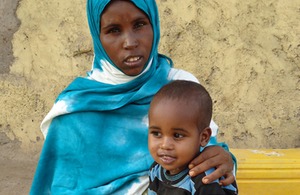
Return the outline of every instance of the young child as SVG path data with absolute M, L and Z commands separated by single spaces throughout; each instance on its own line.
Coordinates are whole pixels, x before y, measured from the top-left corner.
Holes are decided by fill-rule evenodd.
M 148 195 L 157 194 L 173 194 L 171 195 L 184 194 L 237 194 L 237 188 L 235 184 L 223 187 L 219 185 L 219 181 L 217 180 L 209 184 L 203 185 L 202 178 L 213 171 L 214 169 L 209 170 L 195 177 L 191 178 L 188 173 L 188 165 L 195 156 L 199 155 L 201 147 L 205 147 L 208 142 L 211 135 L 211 130 L 209 126 L 212 116 L 212 100 L 209 94 L 204 87 L 197 83 L 189 81 L 178 80 L 170 83 L 161 88 L 154 97 L 150 105 L 149 114 L 149 125 L 148 146 L 151 154 L 155 161 L 150 169 L 150 184 L 148 190 Z

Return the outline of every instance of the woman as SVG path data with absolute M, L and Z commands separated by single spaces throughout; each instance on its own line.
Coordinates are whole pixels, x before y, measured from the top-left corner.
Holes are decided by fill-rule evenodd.
M 135 0 L 131 1 L 121 0 L 87 0 L 87 7 L 88 22 L 93 40 L 95 54 L 92 69 L 86 78 L 76 78 L 58 97 L 53 107 L 42 123 L 41 128 L 43 133 L 46 138 L 30 194 L 141 194 L 148 187 L 148 179 L 147 172 L 153 161 L 148 151 L 147 144 L 147 114 L 150 102 L 153 96 L 162 86 L 175 79 L 184 79 L 198 82 L 194 76 L 184 71 L 173 69 L 171 60 L 158 53 L 158 44 L 160 36 L 158 11 L 154 0 Z M 227 177 L 224 184 L 233 182 L 232 167 L 233 165 L 230 154 L 220 147 L 215 146 L 206 148 L 203 153 L 191 163 L 190 167 L 194 167 L 190 173 L 195 175 L 211 167 L 219 167 L 213 174 L 204 179 L 209 182 L 223 175 Z M 216 140 L 212 139 L 210 143 L 216 145 Z

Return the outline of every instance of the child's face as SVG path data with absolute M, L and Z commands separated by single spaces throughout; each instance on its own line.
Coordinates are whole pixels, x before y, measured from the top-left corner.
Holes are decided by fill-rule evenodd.
M 148 144 L 149 150 L 154 160 L 167 170 L 173 175 L 178 173 L 186 168 L 189 162 L 199 153 L 201 145 L 205 146 L 209 140 L 210 134 L 210 129 L 208 130 L 199 131 L 197 127 L 199 117 L 197 115 L 198 112 L 194 111 L 193 106 L 184 102 L 176 100 L 171 100 L 167 100 L 157 101 L 152 103 L 149 112 L 149 127 Z
M 114 1 L 109 5 L 103 13 L 101 18 L 100 33 L 100 40 L 107 54 L 116 66 L 122 70 L 126 75 L 133 76 L 140 74 L 143 70 L 150 55 L 151 49 L 152 48 L 153 34 L 152 26 L 146 14 L 140 10 L 133 4 L 128 1 Z

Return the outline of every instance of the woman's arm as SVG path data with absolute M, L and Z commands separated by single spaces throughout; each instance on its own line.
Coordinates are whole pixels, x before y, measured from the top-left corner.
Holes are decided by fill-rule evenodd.
M 220 180 L 220 184 L 225 186 L 230 184 L 234 182 L 235 178 L 234 174 L 235 174 L 233 170 L 236 170 L 236 159 L 229 151 L 228 146 L 224 143 L 218 143 L 217 140 L 218 127 L 213 120 L 211 121 L 210 126 L 212 130 L 212 134 L 209 142 L 205 148 L 201 148 L 201 154 L 192 161 L 189 166 L 190 170 L 190 175 L 195 176 L 211 168 L 217 169 L 212 173 L 203 178 L 202 182 L 206 184 L 210 183 L 215 180 L 221 178 L 222 176 L 226 179 Z
M 216 146 L 210 146 L 204 149 L 198 157 L 197 157 L 190 163 L 189 168 L 191 169 L 189 173 L 192 177 L 197 175 L 213 167 L 217 168 L 214 172 L 209 175 L 205 176 L 202 180 L 203 183 L 207 184 L 213 181 L 222 177 L 222 176 L 226 178 L 224 180 L 220 180 L 220 185 L 224 185 L 225 186 L 230 184 L 234 182 L 235 178 L 233 173 L 234 161 L 234 156 L 229 152 L 224 149 L 220 146 L 214 145 Z
M 226 144 L 224 143 L 218 143 L 216 138 L 218 129 L 218 126 L 212 121 L 210 125 L 212 131 L 212 135 L 210 141 L 205 149 L 201 153 L 201 154 L 192 161 L 189 166 L 190 170 L 190 175 L 195 176 L 211 168 L 217 168 L 212 174 L 208 175 L 203 178 L 203 183 L 207 184 L 213 181 L 222 177 L 222 175 L 225 179 L 220 181 L 221 185 L 228 185 L 234 182 L 235 179 L 234 174 L 235 174 L 233 170 L 236 170 L 236 160 L 234 156 L 230 153 Z M 197 82 L 199 83 L 198 79 L 195 76 L 188 72 L 183 70 L 172 68 L 169 74 L 169 80 L 187 80 Z

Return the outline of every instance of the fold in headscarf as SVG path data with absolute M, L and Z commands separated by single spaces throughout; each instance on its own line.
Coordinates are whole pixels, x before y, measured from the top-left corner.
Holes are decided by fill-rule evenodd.
M 46 137 L 32 186 L 30 194 L 126 194 L 140 182 L 140 177 L 147 175 L 147 171 L 153 161 L 148 151 L 147 142 L 147 114 L 150 102 L 154 94 L 164 85 L 169 82 L 168 77 L 172 62 L 166 57 L 159 54 L 157 50 L 160 35 L 158 11 L 154 0 L 135 0 L 131 2 L 148 15 L 153 28 L 154 39 L 150 57 L 144 71 L 136 77 L 130 77 L 123 74 L 108 57 L 99 40 L 100 16 L 110 0 L 87 0 L 87 15 L 94 46 L 94 57 L 92 69 L 86 78 L 76 78 L 58 97 L 53 107 L 41 124 L 42 133 Z

